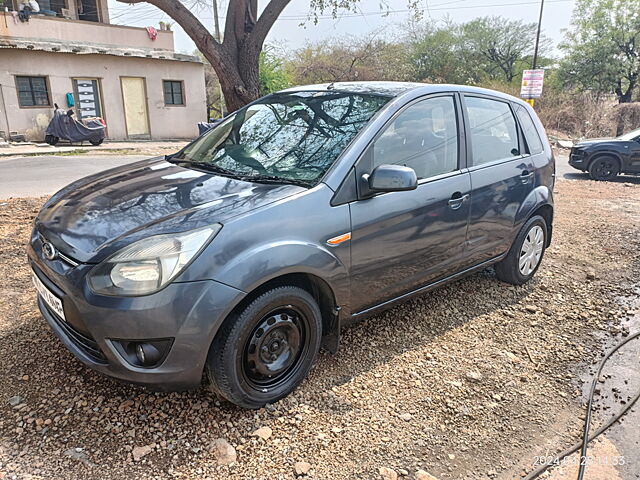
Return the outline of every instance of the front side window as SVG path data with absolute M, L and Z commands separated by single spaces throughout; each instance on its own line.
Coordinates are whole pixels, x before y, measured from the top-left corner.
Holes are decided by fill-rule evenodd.
M 169 81 L 165 80 L 163 84 L 165 105 L 184 105 L 183 90 L 183 85 L 181 81 Z
M 21 107 L 28 107 L 41 106 L 45 107 L 50 106 L 49 94 L 47 86 L 46 77 L 16 76 L 16 83 L 19 105 Z
M 530 115 L 523 106 L 516 106 L 516 113 L 517 116 L 529 149 L 529 154 L 537 154 L 543 152 L 543 146 L 538 131 Z
M 348 144 L 379 109 L 389 101 L 391 97 L 336 91 L 304 91 L 272 94 L 231 115 L 208 133 L 197 139 L 178 154 L 172 157 L 172 161 L 181 162 L 224 175 L 255 181 L 293 183 L 310 186 L 318 182 Z
M 466 96 L 465 100 L 470 126 L 471 142 L 473 161 L 473 165 L 479 165 L 516 156 L 520 153 L 519 143 L 515 118 L 508 103 L 487 98 Z
M 391 164 L 407 166 L 413 169 L 419 179 L 423 179 L 454 171 L 458 168 L 458 133 L 455 104 L 452 96 L 443 96 L 420 101 L 408 107 L 390 123 L 372 145 L 373 163 L 373 168 L 383 164 Z

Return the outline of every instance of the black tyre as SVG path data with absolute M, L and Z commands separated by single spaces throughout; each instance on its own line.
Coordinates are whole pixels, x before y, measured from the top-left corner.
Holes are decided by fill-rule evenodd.
M 240 313 L 227 319 L 214 339 L 207 360 L 206 372 L 213 391 L 233 403 L 246 408 L 258 408 L 283 398 L 298 386 L 310 371 L 320 346 L 322 331 L 321 312 L 314 298 L 305 290 L 292 286 L 280 286 L 272 289 L 260 295 L 249 303 Z
M 619 162 L 614 157 L 606 156 L 601 156 L 592 161 L 588 169 L 590 177 L 594 180 L 601 181 L 609 180 L 617 176 L 620 171 Z
M 529 219 L 522 228 L 511 247 L 506 257 L 495 265 L 495 271 L 498 279 L 505 282 L 516 285 L 521 285 L 527 282 L 534 276 L 542 261 L 546 247 L 547 239 L 547 225 L 544 219 L 540 216 L 536 215 Z
M 46 135 L 45 138 L 45 142 L 50 145 L 54 146 L 58 143 L 59 139 L 58 137 L 51 135 Z
M 94 146 L 98 146 L 102 144 L 104 139 L 102 138 L 103 139 L 95 140 L 90 140 L 90 143 Z

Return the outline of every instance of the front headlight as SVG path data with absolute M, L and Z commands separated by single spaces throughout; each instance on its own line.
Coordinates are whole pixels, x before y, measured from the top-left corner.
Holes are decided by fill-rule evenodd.
M 184 270 L 186 266 L 190 263 L 220 230 L 223 225 L 216 224 L 184 233 L 154 236 L 137 241 L 122 249 L 93 268 L 88 276 L 89 286 L 97 293 L 108 295 L 135 296 L 150 294 L 160 290 Z

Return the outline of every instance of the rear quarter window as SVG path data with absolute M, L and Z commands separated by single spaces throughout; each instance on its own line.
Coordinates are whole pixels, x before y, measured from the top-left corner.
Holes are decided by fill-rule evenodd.
M 543 145 L 539 133 L 529 113 L 524 107 L 517 105 L 515 110 L 526 141 L 529 149 L 529 154 L 538 154 L 543 152 Z

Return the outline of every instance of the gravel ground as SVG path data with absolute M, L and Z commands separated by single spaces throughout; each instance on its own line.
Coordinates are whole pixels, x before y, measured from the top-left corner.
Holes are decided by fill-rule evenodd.
M 31 221 L 43 199 L 0 201 L 0 417 L 0 478 L 134 478 L 289 479 L 297 477 L 323 479 L 431 478 L 424 471 L 439 479 L 514 479 L 530 469 L 535 456 L 577 441 L 581 411 L 581 386 L 573 380 L 580 368 L 599 357 L 602 340 L 617 332 L 625 312 L 615 299 L 630 294 L 640 261 L 640 183 L 632 178 L 626 183 L 597 183 L 586 180 L 564 180 L 557 183 L 554 240 L 534 281 L 519 288 L 498 282 L 490 269 L 433 292 L 346 330 L 338 355 L 321 354 L 308 380 L 289 397 L 263 410 L 249 411 L 220 403 L 204 389 L 187 393 L 157 394 L 115 382 L 86 369 L 58 342 L 37 311 L 24 254 Z

